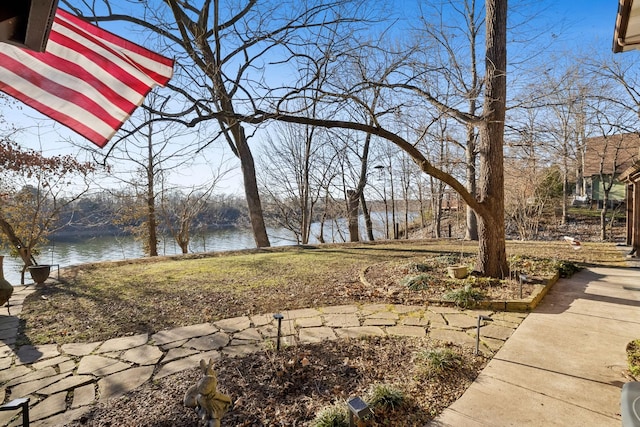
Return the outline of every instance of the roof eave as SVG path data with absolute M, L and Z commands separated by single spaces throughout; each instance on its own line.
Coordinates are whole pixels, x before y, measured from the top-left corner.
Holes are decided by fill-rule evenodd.
M 618 10 L 614 32 L 613 49 L 614 54 L 638 48 L 640 48 L 640 37 L 637 35 L 629 35 L 628 32 L 630 22 L 633 18 L 635 25 L 635 20 L 639 18 L 631 15 L 634 0 L 619 0 Z

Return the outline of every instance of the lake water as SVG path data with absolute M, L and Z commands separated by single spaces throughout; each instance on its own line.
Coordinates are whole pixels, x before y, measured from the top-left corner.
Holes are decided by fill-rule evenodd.
M 52 242 L 47 246 L 41 248 L 42 252 L 36 259 L 41 264 L 58 264 L 61 268 L 73 265 L 101 261 L 120 260 L 140 258 L 145 256 L 140 243 L 129 236 L 114 237 L 110 236 L 91 238 L 77 242 Z M 254 248 L 255 244 L 252 233 L 249 229 L 237 228 L 229 228 L 210 231 L 203 235 L 192 237 L 188 253 L 235 250 Z M 4 261 L 4 276 L 11 284 L 16 285 L 20 284 L 20 270 L 22 266 L 21 260 L 5 256 Z M 272 247 L 297 244 L 295 238 L 289 230 L 270 228 L 268 232 Z M 341 221 L 337 223 L 325 223 L 325 238 L 327 242 L 343 242 L 347 236 L 345 223 Z M 182 253 L 179 247 L 172 239 L 168 238 L 160 241 L 158 248 L 159 255 L 172 255 Z M 374 238 L 380 238 L 384 236 L 384 228 L 382 220 L 374 218 Z M 319 224 L 312 224 L 312 235 L 317 235 L 319 230 Z M 25 276 L 25 283 L 33 283 L 28 273 Z M 309 243 L 318 243 L 314 236 Z M 362 223 L 361 234 L 366 233 Z M 56 274 L 54 266 L 52 275 Z

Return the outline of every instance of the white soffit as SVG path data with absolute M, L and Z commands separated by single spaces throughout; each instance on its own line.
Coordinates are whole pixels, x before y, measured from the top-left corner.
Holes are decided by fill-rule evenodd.
M 614 35 L 613 51 L 616 53 L 623 52 L 635 49 L 640 49 L 640 0 L 619 0 L 619 4 Z

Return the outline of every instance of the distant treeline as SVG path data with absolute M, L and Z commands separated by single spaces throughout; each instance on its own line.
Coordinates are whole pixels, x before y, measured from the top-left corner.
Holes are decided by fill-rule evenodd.
M 59 241 L 68 241 L 103 236 L 118 236 L 131 234 L 130 230 L 148 219 L 144 208 L 146 200 L 141 197 L 116 193 L 105 192 L 98 194 L 86 195 L 69 205 L 60 215 L 57 228 L 50 238 Z M 242 198 L 231 195 L 213 195 L 205 203 L 205 207 L 192 219 L 194 231 L 200 232 L 213 229 L 248 225 L 246 202 Z M 166 221 L 170 218 L 175 218 L 175 212 L 167 212 L 168 208 L 161 202 L 157 202 L 156 213 L 159 231 L 164 232 L 167 227 Z M 132 209 L 132 206 L 140 206 L 140 209 Z M 181 196 L 173 194 L 173 199 Z M 140 213 L 133 215 L 131 211 Z

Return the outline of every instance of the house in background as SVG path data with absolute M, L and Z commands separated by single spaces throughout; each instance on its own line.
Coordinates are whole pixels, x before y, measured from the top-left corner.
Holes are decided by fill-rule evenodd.
M 631 255 L 640 256 L 640 160 L 631 166 L 621 174 L 620 178 L 627 186 L 626 198 L 627 210 L 627 228 L 626 243 L 632 246 L 632 250 Z
M 583 173 L 584 182 L 583 187 L 586 191 L 586 195 L 593 204 L 597 204 L 598 208 L 602 208 L 605 195 L 605 189 L 610 187 L 608 201 L 610 207 L 618 205 L 626 200 L 626 184 L 619 179 L 620 175 L 640 159 L 640 133 L 627 133 L 601 137 L 588 138 L 585 142 Z
M 614 32 L 613 49 L 614 53 L 617 53 L 640 48 L 640 2 L 632 0 L 619 0 L 618 10 Z M 636 161 L 635 164 L 630 165 L 620 176 L 620 180 L 626 183 L 627 219 L 627 239 L 626 243 L 632 247 L 632 252 L 636 257 L 640 256 L 640 162 Z

